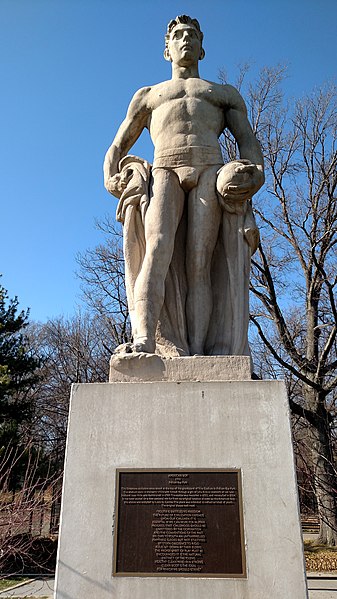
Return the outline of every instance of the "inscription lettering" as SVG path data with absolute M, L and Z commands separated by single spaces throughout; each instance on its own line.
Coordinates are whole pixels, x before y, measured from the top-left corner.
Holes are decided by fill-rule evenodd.
M 162 505 L 166 507 L 194 507 L 197 505 L 234 505 L 237 501 L 237 490 L 233 487 L 202 487 L 146 487 L 142 488 L 130 487 L 123 487 L 121 490 L 121 497 L 124 503 L 129 505 L 134 504 L 147 504 Z
M 156 556 L 155 563 L 158 572 L 172 572 L 177 571 L 196 572 L 200 572 L 205 564 L 203 558 L 204 550 L 201 544 L 206 542 L 205 530 L 206 526 L 205 515 L 201 510 L 157 510 L 154 514 L 152 525 L 153 531 L 152 540 L 155 545 L 155 552 Z

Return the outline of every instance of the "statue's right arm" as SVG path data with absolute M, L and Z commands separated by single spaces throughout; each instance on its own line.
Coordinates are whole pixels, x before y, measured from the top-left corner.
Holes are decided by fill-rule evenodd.
M 105 156 L 103 168 L 104 176 L 104 185 L 108 191 L 117 197 L 120 197 L 122 190 L 118 173 L 118 166 L 120 161 L 128 152 L 137 140 L 143 130 L 146 126 L 150 111 L 148 105 L 148 93 L 151 87 L 147 87 L 139 90 L 133 97 L 128 109 L 126 117 L 119 128 L 114 140 L 113 141 Z

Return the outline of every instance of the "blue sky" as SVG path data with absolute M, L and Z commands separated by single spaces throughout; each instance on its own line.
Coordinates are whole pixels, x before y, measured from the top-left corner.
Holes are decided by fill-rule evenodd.
M 168 21 L 178 14 L 186 13 L 199 19 L 204 35 L 205 59 L 200 66 L 200 76 L 216 82 L 220 68 L 226 68 L 229 82 L 234 82 L 237 64 L 252 61 L 256 67 L 281 63 L 289 66 L 285 89 L 289 96 L 299 96 L 336 75 L 337 1 L 333 0 L 237 0 L 233 2 L 226 0 L 130 0 L 123 2 L 112 0 L 0 0 L 0 196 L 1 200 L 0 237 L 0 271 L 3 275 L 1 281 L 11 296 L 18 295 L 21 307 L 31 309 L 31 319 L 42 321 L 61 314 L 72 315 L 80 302 L 79 282 L 76 278 L 76 254 L 99 243 L 101 239 L 93 223 L 107 213 L 115 214 L 116 201 L 104 189 L 102 181 L 102 164 L 105 152 L 125 115 L 127 106 L 134 92 L 140 87 L 170 78 L 170 64 L 163 59 L 163 39 Z M 144 133 L 132 152 L 151 160 L 152 144 Z

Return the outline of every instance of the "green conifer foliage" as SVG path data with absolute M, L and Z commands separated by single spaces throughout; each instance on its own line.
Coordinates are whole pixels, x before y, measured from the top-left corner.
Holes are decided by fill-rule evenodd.
M 20 426 L 24 423 L 28 424 L 31 418 L 31 402 L 29 393 L 37 381 L 36 371 L 39 365 L 39 359 L 31 353 L 24 331 L 28 323 L 28 311 L 19 311 L 17 297 L 9 299 L 6 291 L 0 284 L 0 451 L 11 443 L 15 445 L 18 441 Z

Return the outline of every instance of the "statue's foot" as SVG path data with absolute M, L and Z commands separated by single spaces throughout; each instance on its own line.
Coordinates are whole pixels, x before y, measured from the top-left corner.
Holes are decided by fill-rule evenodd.
M 155 341 L 150 339 L 147 337 L 139 337 L 134 340 L 133 345 L 133 351 L 137 353 L 141 353 L 142 352 L 147 353 L 151 353 L 151 354 L 155 353 Z
M 129 342 L 121 344 L 120 345 L 116 347 L 113 353 L 115 354 L 119 354 L 132 353 L 133 351 L 132 346 L 133 345 Z

